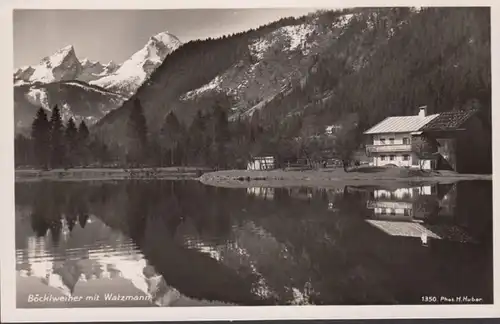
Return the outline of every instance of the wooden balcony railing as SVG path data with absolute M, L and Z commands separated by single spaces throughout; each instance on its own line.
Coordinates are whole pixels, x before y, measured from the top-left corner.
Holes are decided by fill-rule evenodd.
M 371 153 L 385 153 L 406 152 L 411 152 L 412 148 L 411 144 L 389 144 L 385 145 L 366 145 L 366 151 L 368 154 Z

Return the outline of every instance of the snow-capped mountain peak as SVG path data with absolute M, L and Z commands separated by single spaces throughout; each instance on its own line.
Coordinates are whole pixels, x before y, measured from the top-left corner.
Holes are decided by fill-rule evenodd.
M 21 83 L 28 83 L 35 82 L 48 83 L 57 81 L 74 79 L 81 71 L 82 67 L 79 60 L 77 59 L 74 48 L 71 44 L 60 49 L 53 54 L 42 59 L 38 65 L 22 67 L 22 68 L 16 70 L 14 74 L 14 80 L 16 84 Z
M 68 45 L 60 49 L 52 55 L 44 58 L 40 63 L 45 64 L 50 67 L 55 66 L 62 64 L 65 60 L 69 59 L 76 58 L 75 50 L 74 49 L 73 45 Z
M 166 56 L 176 50 L 182 43 L 177 37 L 165 31 L 150 37 L 148 41 L 144 47 L 132 55 L 128 60 L 124 62 L 118 70 L 112 74 L 92 82 L 91 83 L 119 93 L 125 96 L 131 96 L 141 86 L 144 81 L 148 79 L 154 70 L 162 63 Z
M 102 64 L 100 62 L 96 61 L 92 61 L 87 58 L 84 58 L 84 59 L 80 61 L 82 66 L 86 67 L 87 66 L 93 66 L 97 65 L 102 66 Z

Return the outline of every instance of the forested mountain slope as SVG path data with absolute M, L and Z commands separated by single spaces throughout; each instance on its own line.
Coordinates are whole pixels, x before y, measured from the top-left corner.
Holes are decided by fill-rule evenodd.
M 160 129 L 167 114 L 172 111 L 188 125 L 198 110 L 210 110 L 215 105 L 227 108 L 230 117 L 233 121 L 239 116 L 247 117 L 258 111 L 263 126 L 278 131 L 293 113 L 299 114 L 301 121 L 297 134 L 306 129 L 315 132 L 353 112 L 359 115 L 359 128 L 367 127 L 390 114 L 399 115 L 414 114 L 418 105 L 427 104 L 430 112 L 446 111 L 472 102 L 490 115 L 491 106 L 490 45 L 490 17 L 488 8 L 364 8 L 322 12 L 296 19 L 287 18 L 252 31 L 220 38 L 186 43 L 170 55 L 133 97 L 120 108 L 107 115 L 96 125 L 94 132 L 115 143 L 122 143 L 126 136 L 126 123 L 135 99 L 140 99 L 152 137 Z

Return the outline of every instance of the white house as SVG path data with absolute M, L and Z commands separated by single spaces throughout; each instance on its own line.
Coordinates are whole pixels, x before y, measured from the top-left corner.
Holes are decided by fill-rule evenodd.
M 440 114 L 427 115 L 427 107 L 423 106 L 419 108 L 419 114 L 412 116 L 402 116 L 388 117 L 363 133 L 372 137 L 372 144 L 366 146 L 367 154 L 373 158 L 373 166 L 380 166 L 393 165 L 401 167 L 410 167 L 427 169 L 431 169 L 431 160 L 420 160 L 412 149 L 412 136 L 421 134 L 420 129 L 434 119 Z
M 342 125 L 336 124 L 334 125 L 330 125 L 325 128 L 325 134 L 328 135 L 332 135 L 341 130 L 342 129 Z
M 428 185 L 426 186 L 422 186 L 407 188 L 401 188 L 391 191 L 382 189 L 374 190 L 373 195 L 373 199 L 367 201 L 367 208 L 373 210 L 376 219 L 381 219 L 397 221 L 397 220 L 414 221 L 413 217 L 415 217 L 414 206 L 414 201 L 420 196 L 432 196 L 432 187 Z
M 247 170 L 270 170 L 275 168 L 275 161 L 274 157 L 270 156 L 266 156 L 268 157 L 255 157 L 250 160 L 247 165 Z

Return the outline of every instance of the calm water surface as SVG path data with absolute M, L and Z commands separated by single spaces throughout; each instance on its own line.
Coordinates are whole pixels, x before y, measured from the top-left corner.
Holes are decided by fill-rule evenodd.
M 328 190 L 301 188 L 268 189 L 264 188 L 229 189 L 204 186 L 195 181 L 101 181 L 97 182 L 36 182 L 16 183 L 17 307 L 167 306 L 328 304 L 333 305 L 366 304 L 421 304 L 428 295 L 443 301 L 458 297 L 474 297 L 476 302 L 493 303 L 492 206 L 492 181 L 463 182 L 451 185 L 411 186 L 403 188 L 349 187 Z

